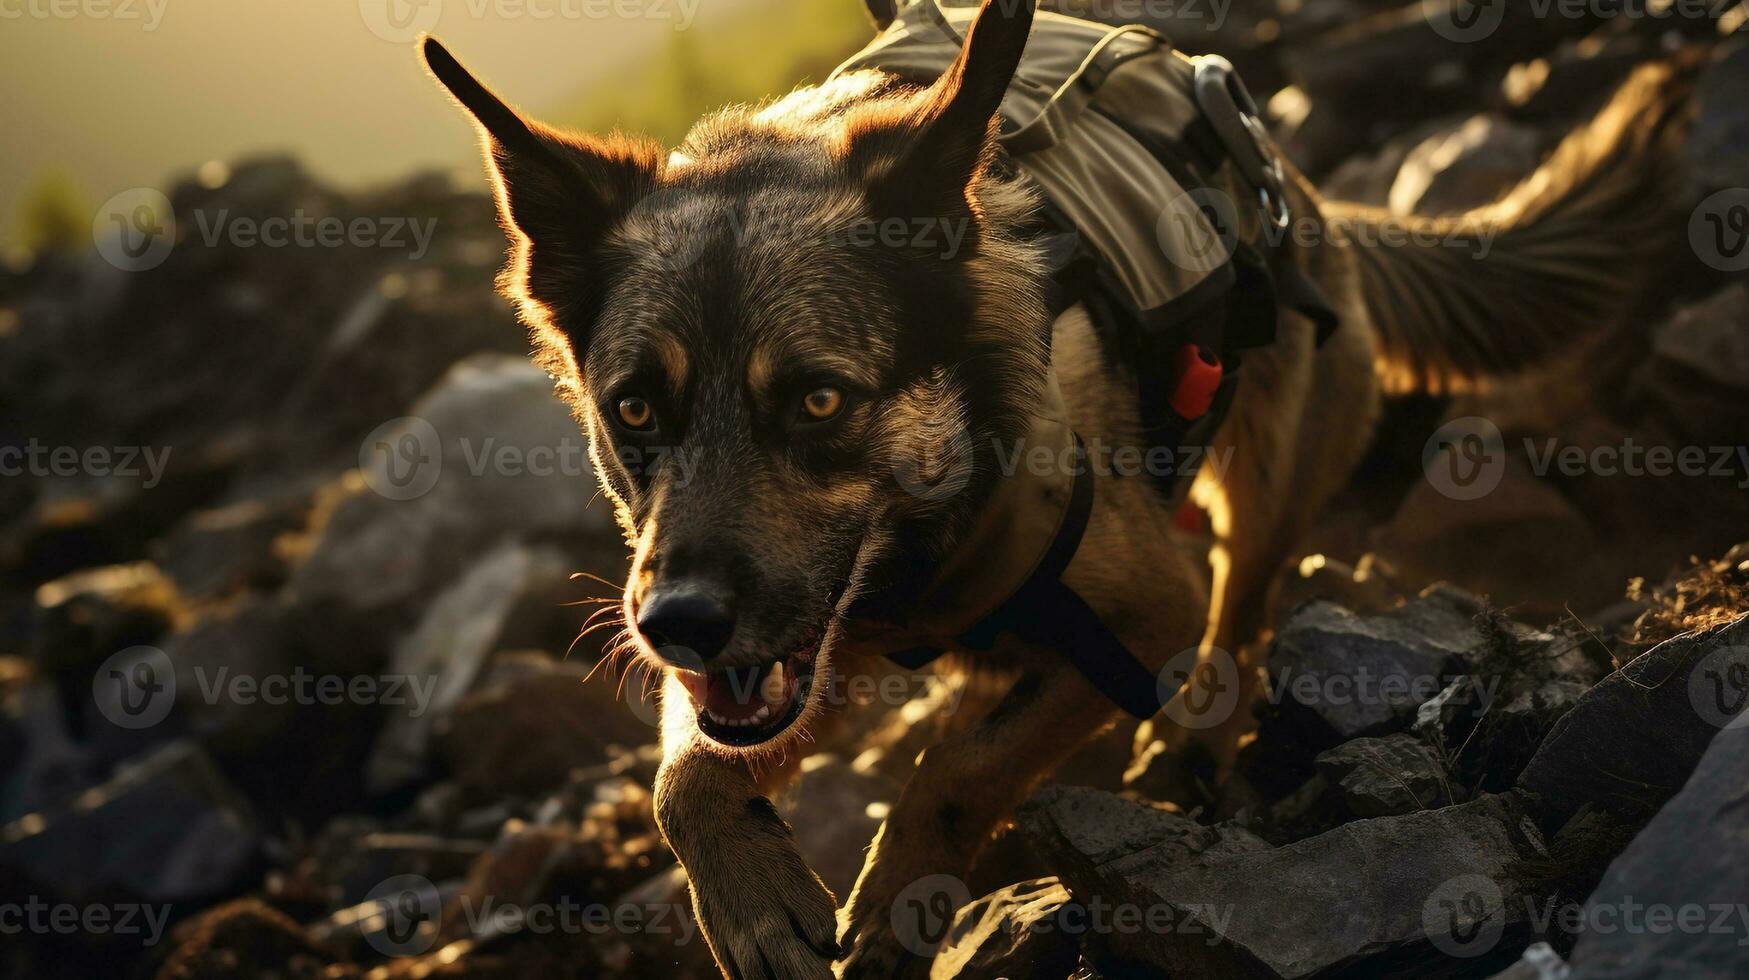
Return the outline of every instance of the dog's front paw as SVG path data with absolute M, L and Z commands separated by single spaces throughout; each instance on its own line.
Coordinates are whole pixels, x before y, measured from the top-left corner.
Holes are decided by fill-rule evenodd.
M 845 980 L 888 980 L 893 977 L 902 980 L 923 980 L 928 977 L 932 959 L 914 953 L 890 928 L 872 928 L 857 932 L 848 942 L 848 951 L 838 968 L 838 976 Z
M 751 868 L 736 880 L 709 885 L 694 881 L 694 904 L 701 925 L 726 976 L 750 980 L 828 980 L 832 977 L 832 960 L 841 952 L 836 940 L 835 902 L 816 876 L 799 858 L 776 860 L 776 867 Z
M 869 980 L 895 978 L 922 980 L 928 977 L 936 950 L 947 937 L 957 908 L 967 901 L 964 884 L 949 875 L 931 875 L 917 880 L 888 900 L 873 900 L 870 890 L 860 891 L 852 900 L 851 908 L 845 914 L 849 924 L 839 938 L 847 953 L 839 967 L 839 976 L 847 980 Z

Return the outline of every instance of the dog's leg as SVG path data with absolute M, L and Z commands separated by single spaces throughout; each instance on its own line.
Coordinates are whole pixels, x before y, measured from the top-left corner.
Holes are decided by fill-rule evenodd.
M 1021 673 L 1007 696 L 976 726 L 923 751 L 916 770 L 882 826 L 848 902 L 844 940 L 849 952 L 841 974 L 846 978 L 926 977 L 930 947 L 940 939 L 954 905 L 936 905 L 955 890 L 947 877 L 936 887 L 923 879 L 933 875 L 962 876 L 999 821 L 1033 789 L 1035 783 L 1114 717 L 1115 707 L 1058 657 L 1053 664 L 1046 653 Z M 916 897 L 921 906 L 894 907 L 897 900 Z M 915 883 L 924 894 L 901 895 Z
M 1118 708 L 1079 673 L 1063 651 L 1017 651 L 1018 675 L 1001 701 L 975 725 L 926 750 L 878 834 L 847 905 L 843 940 L 849 951 L 841 975 L 861 979 L 927 975 L 929 946 L 947 909 L 937 885 L 952 886 L 950 879 L 923 880 L 935 875 L 963 876 L 992 832 L 1047 774 L 1118 716 Z M 1160 669 L 1176 652 L 1195 646 L 1204 622 L 1204 594 L 1198 568 L 1202 558 L 1160 536 L 1144 533 L 1122 515 L 1138 513 L 1125 500 L 1132 492 L 1141 501 L 1151 490 L 1138 484 L 1135 489 L 1101 488 L 1105 497 L 1067 579 L 1152 672 Z
M 779 816 L 768 798 L 789 779 L 810 741 L 793 746 L 786 757 L 756 770 L 711 749 L 697 730 L 688 696 L 679 683 L 670 677 L 664 690 L 663 759 L 655 784 L 656 822 L 688 875 L 697 919 L 722 970 L 733 980 L 783 980 L 831 977 L 831 961 L 837 953 L 834 898 L 802 859 L 789 826 Z
M 1209 557 L 1212 573 L 1211 602 L 1203 652 L 1204 657 L 1231 656 L 1238 665 L 1239 706 L 1225 722 L 1193 733 L 1223 768 L 1233 760 L 1240 738 L 1252 725 L 1251 703 L 1261 689 L 1260 666 L 1249 662 L 1249 645 L 1263 636 L 1281 568 L 1329 500 L 1342 488 L 1368 446 L 1380 407 L 1368 335 L 1361 311 L 1350 277 L 1332 276 L 1332 294 L 1344 308 L 1345 325 L 1319 349 L 1313 325 L 1302 316 L 1283 311 L 1276 345 L 1246 360 L 1247 377 L 1210 452 L 1222 469 L 1204 469 L 1193 489 L 1193 497 L 1207 510 L 1216 540 Z

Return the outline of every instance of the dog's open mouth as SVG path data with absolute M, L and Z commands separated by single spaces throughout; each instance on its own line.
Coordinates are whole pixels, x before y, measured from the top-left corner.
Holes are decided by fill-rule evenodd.
M 819 644 L 817 638 L 796 652 L 760 665 L 711 671 L 702 673 L 680 669 L 677 673 L 698 710 L 698 726 L 705 735 L 721 744 L 738 747 L 759 745 L 780 735 L 796 722 L 805 709 L 812 687 Z

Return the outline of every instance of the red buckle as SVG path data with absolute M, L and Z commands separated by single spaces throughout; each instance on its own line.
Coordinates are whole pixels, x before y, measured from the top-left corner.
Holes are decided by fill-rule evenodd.
M 1223 377 L 1223 369 L 1217 354 L 1201 345 L 1187 344 L 1179 349 L 1174 366 L 1179 380 L 1169 399 L 1170 406 L 1185 420 L 1194 420 L 1200 418 L 1209 411 Z

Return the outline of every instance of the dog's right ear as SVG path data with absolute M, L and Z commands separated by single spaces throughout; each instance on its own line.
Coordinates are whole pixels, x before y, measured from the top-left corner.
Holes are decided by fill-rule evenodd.
M 557 130 L 524 118 L 484 86 L 434 38 L 425 35 L 418 45 L 424 65 L 476 121 L 502 224 L 516 246 L 516 257 L 505 285 L 515 298 L 524 302 L 524 315 L 549 316 L 575 300 L 593 272 L 590 253 L 609 229 L 652 189 L 663 167 L 663 153 L 655 142 L 617 136 L 602 138 Z M 525 301 L 533 299 L 540 306 L 531 310 Z

